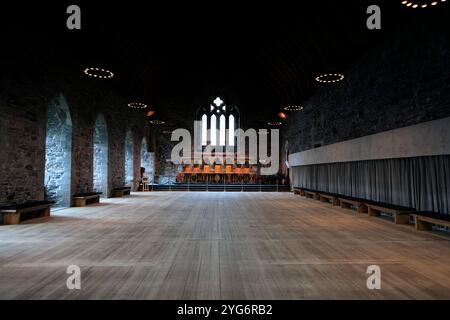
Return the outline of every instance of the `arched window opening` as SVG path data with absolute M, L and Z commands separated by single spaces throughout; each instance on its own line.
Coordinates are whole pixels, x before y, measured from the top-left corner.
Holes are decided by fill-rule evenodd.
M 125 142 L 125 186 L 132 187 L 133 189 L 134 183 L 134 150 L 133 135 L 131 130 L 128 130 L 126 135 Z
M 202 134 L 201 132 L 202 140 L 202 145 L 205 146 L 207 145 L 207 115 L 205 114 L 203 114 L 202 119 Z
M 228 151 L 235 148 L 235 131 L 239 126 L 239 112 L 238 107 L 226 105 L 224 101 L 220 97 L 216 97 L 209 105 L 199 108 L 196 119 L 201 119 L 201 141 L 196 142 L 196 148 L 201 149 L 209 144 L 214 147 L 218 145 L 225 147 Z
M 148 143 L 146 138 L 145 136 L 142 140 L 141 147 L 141 167 L 145 169 L 145 175 L 147 178 L 148 183 L 153 183 L 154 175 L 154 153 L 148 151 Z
M 108 197 L 108 134 L 106 121 L 103 115 L 99 115 L 96 120 L 94 129 L 93 144 L 93 149 L 94 153 L 93 158 L 93 183 L 94 191 L 102 192 L 102 197 Z
M 54 207 L 61 208 L 70 206 L 71 198 L 71 166 L 72 134 L 72 122 L 68 105 L 64 97 L 61 95 L 52 101 L 48 107 L 47 112 L 46 138 L 45 159 L 45 185 L 46 199 L 56 202 Z

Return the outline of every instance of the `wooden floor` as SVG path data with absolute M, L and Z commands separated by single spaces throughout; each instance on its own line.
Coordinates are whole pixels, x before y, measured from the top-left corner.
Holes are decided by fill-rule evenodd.
M 398 226 L 380 219 L 354 215 L 349 211 L 287 193 L 235 193 L 156 192 L 152 193 L 136 193 L 127 198 L 105 200 L 102 204 L 81 208 L 72 208 L 55 212 L 49 222 L 0 227 L 0 299 L 6 299 L 416 299 L 450 298 L 450 241 L 430 234 L 416 233 L 408 226 Z M 66 286 L 66 267 L 72 263 L 81 267 L 81 290 L 68 290 Z M 370 290 L 366 288 L 367 267 L 374 264 L 381 267 L 382 290 Z

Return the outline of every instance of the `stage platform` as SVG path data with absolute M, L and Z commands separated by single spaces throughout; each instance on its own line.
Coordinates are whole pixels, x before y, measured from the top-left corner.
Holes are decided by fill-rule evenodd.
M 149 185 L 149 191 L 193 191 L 216 192 L 290 192 L 290 185 L 280 185 L 258 184 L 214 184 L 216 183 L 205 184 L 197 183 L 193 184 L 181 183 L 177 183 L 173 184 L 157 184 Z

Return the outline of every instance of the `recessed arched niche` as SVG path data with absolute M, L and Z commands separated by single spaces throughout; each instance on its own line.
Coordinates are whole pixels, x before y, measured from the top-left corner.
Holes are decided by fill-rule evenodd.
M 134 146 L 133 135 L 131 130 L 127 130 L 125 141 L 125 186 L 132 187 L 133 189 L 134 183 L 133 184 L 134 179 Z
M 50 102 L 47 108 L 46 138 L 45 155 L 45 190 L 46 198 L 55 202 L 54 208 L 70 207 L 71 187 L 72 133 L 72 121 L 68 104 L 63 95 L 61 94 Z
M 145 172 L 148 178 L 148 183 L 153 183 L 154 165 L 154 155 L 153 153 L 148 151 L 148 143 L 146 138 L 145 136 L 142 140 L 141 147 L 141 167 L 145 168 Z
M 108 135 L 107 124 L 105 119 L 103 115 L 99 115 L 96 120 L 95 123 L 93 135 L 93 187 L 94 191 L 99 192 L 103 192 L 102 197 L 108 197 Z

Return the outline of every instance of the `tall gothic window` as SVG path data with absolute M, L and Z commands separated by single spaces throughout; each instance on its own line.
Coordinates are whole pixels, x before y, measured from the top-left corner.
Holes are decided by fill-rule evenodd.
M 226 147 L 230 146 L 235 147 L 235 131 L 239 126 L 238 122 L 239 116 L 239 110 L 235 107 L 228 107 L 220 97 L 218 97 L 207 107 L 200 108 L 198 112 L 201 116 L 201 145 L 205 146 L 209 144 L 213 146 L 219 145 Z
M 202 131 L 201 135 L 202 137 L 202 145 L 205 146 L 207 145 L 207 115 L 205 114 L 203 114 L 202 119 Z

